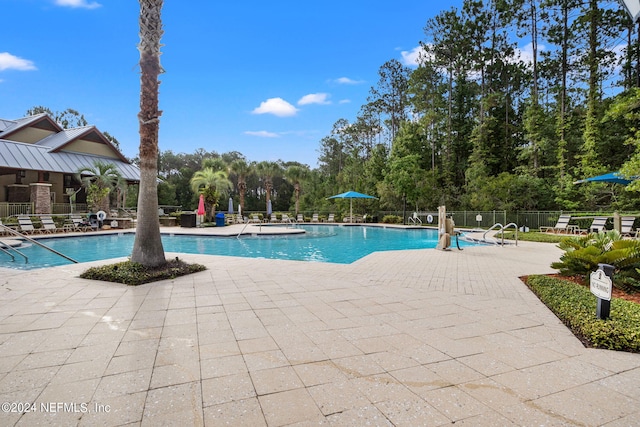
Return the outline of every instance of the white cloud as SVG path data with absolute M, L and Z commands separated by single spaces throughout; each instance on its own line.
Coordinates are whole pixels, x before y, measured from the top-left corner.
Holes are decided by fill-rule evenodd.
M 279 98 L 271 98 L 267 100 L 262 102 L 259 107 L 255 108 L 252 112 L 254 114 L 272 114 L 279 117 L 286 117 L 293 116 L 297 113 L 298 109 L 283 99 L 278 97 Z
M 339 84 L 354 85 L 361 84 L 365 82 L 361 80 L 354 80 L 347 77 L 341 77 L 339 78 L 334 80 L 334 82 Z
M 262 130 L 263 131 L 245 131 L 244 134 L 252 136 L 254 136 L 266 138 L 276 138 L 280 136 L 276 133 L 271 132 Z
M 402 63 L 407 66 L 418 66 L 420 61 L 420 57 L 426 54 L 422 46 L 418 46 L 409 51 L 401 51 Z
M 339 101 L 339 104 L 346 104 L 351 103 L 351 100 L 349 99 L 343 99 Z
M 309 94 L 302 97 L 297 103 L 299 105 L 320 104 L 323 105 L 332 104 L 328 100 L 329 94 L 325 93 L 316 93 L 314 94 Z
M 75 8 L 95 9 L 102 6 L 100 3 L 92 1 L 91 3 L 86 0 L 55 0 L 55 4 L 59 6 Z
M 0 71 L 9 69 L 13 69 L 23 71 L 35 70 L 37 69 L 32 61 L 20 58 L 11 54 L 7 52 L 0 52 Z
M 524 47 L 516 49 L 515 57 L 528 64 L 533 64 L 533 47 L 532 43 L 527 43 Z M 543 45 L 538 43 L 538 54 L 547 48 Z

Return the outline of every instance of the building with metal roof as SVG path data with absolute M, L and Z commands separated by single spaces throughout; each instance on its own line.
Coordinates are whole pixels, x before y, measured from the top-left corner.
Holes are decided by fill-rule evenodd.
M 69 203 L 69 195 L 82 187 L 77 177 L 77 171 L 83 168 L 93 167 L 96 161 L 113 164 L 128 183 L 137 183 L 140 179 L 140 171 L 94 126 L 86 126 L 69 129 L 64 129 L 45 113 L 13 120 L 0 119 L 0 203 L 35 203 L 35 213 L 51 213 L 51 204 Z M 80 191 L 77 196 L 79 204 L 86 195 Z

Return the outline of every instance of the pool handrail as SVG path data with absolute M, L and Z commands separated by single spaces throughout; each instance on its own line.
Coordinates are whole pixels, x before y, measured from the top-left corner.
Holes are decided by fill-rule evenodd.
M 75 260 L 41 243 L 36 240 L 31 238 L 4 224 L 0 224 L 0 229 L 5 231 L 16 236 L 24 239 L 30 242 L 66 259 L 74 263 L 79 263 Z M 12 249 L 21 254 L 25 259 L 28 264 L 28 257 L 14 248 Z

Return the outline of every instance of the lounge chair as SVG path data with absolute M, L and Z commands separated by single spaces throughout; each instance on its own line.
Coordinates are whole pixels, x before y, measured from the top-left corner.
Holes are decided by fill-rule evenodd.
M 282 216 L 281 222 L 284 223 L 293 223 L 293 221 L 288 215 L 283 213 Z
M 78 216 L 70 216 L 70 222 L 63 225 L 63 231 L 86 231 L 92 229 L 91 225 L 86 222 L 82 217 Z
M 334 221 L 335 223 L 335 215 L 332 213 L 328 215 L 327 222 L 333 223 Z
M 41 217 L 41 221 L 42 225 L 41 232 L 44 233 L 54 233 L 58 231 L 60 231 L 59 230 L 52 218 L 53 217 Z
M 273 223 L 277 223 L 281 221 L 277 218 L 277 217 L 275 213 L 272 213 L 270 216 L 269 222 Z
M 621 233 L 623 236 L 634 237 L 638 237 L 638 229 L 634 229 L 633 227 L 635 222 L 636 217 L 622 217 L 621 220 Z
M 593 221 L 589 229 L 590 232 L 601 232 L 605 230 L 605 226 L 607 221 L 607 217 L 596 217 Z
M 577 231 L 582 234 L 586 234 L 594 232 L 601 232 L 605 230 L 605 226 L 608 218 L 606 217 L 595 217 L 588 229 L 581 229 Z
M 31 217 L 18 217 L 19 231 L 23 234 L 33 234 L 37 232 L 40 233 L 40 230 L 35 228 L 30 218 Z
M 311 219 L 312 224 L 314 221 L 315 223 L 319 222 L 319 215 L 316 213 L 315 212 L 312 216 L 312 221 Z
M 304 218 L 303 214 L 297 214 L 297 218 L 296 221 L 299 222 L 304 222 Z
M 574 231 L 574 229 L 569 227 L 569 223 L 571 219 L 571 215 L 560 215 L 560 216 L 555 226 L 549 227 L 544 226 L 540 228 L 540 232 L 553 232 L 553 233 Z

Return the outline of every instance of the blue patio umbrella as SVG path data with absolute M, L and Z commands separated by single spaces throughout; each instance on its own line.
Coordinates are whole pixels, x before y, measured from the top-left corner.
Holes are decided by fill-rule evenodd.
M 615 183 L 625 185 L 629 184 L 632 180 L 624 178 L 619 172 L 611 172 L 606 174 L 605 174 L 580 180 L 574 182 L 573 184 L 578 184 L 592 182 Z
M 347 191 L 347 192 L 332 196 L 327 199 L 338 199 L 336 198 L 349 199 L 350 201 L 350 221 L 353 222 L 352 202 L 354 198 L 359 199 L 377 199 L 376 197 L 361 193 L 353 191 Z

